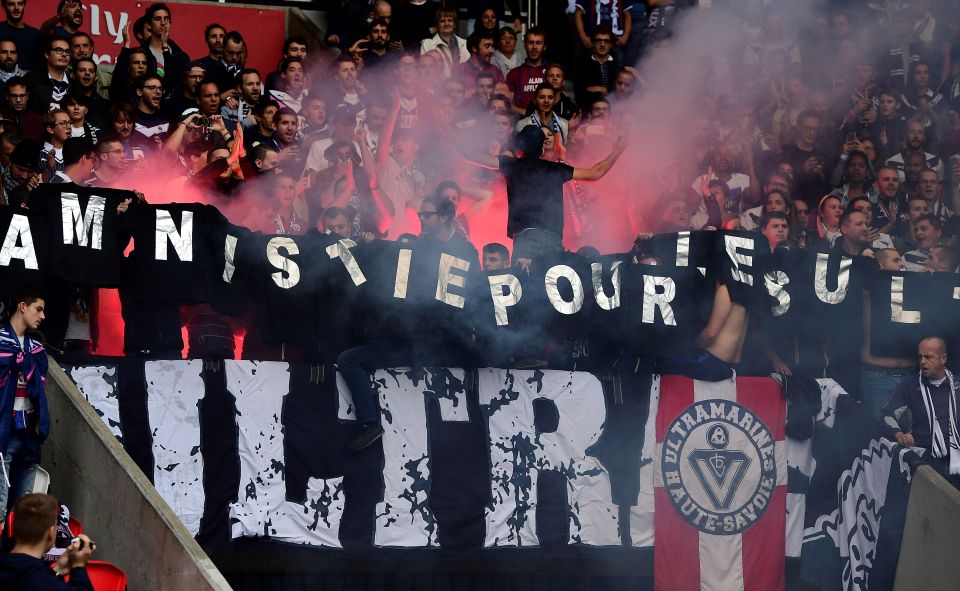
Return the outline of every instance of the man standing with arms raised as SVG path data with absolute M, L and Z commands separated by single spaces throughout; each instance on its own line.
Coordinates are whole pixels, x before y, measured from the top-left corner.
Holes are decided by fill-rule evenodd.
M 454 143 L 468 161 L 478 166 L 502 171 L 506 179 L 508 206 L 507 235 L 513 239 L 513 262 L 525 265 L 538 258 L 562 252 L 563 218 L 563 184 L 571 180 L 598 180 L 607 174 L 628 145 L 627 135 L 618 137 L 609 155 L 591 168 L 575 168 L 566 164 L 541 159 L 545 137 L 543 130 L 536 126 L 528 126 L 518 133 L 516 143 L 519 153 L 517 157 L 505 156 L 494 157 L 473 146 L 463 146 L 460 134 L 451 134 Z

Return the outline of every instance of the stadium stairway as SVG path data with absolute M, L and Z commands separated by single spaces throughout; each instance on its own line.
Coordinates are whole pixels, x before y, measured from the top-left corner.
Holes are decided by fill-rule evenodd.
M 42 466 L 51 474 L 51 492 L 85 523 L 85 532 L 98 544 L 94 558 L 114 563 L 127 572 L 129 589 L 173 590 L 182 591 L 228 590 L 232 588 L 158 493 L 61 368 L 51 359 L 46 383 L 51 419 L 51 434 L 43 448 Z

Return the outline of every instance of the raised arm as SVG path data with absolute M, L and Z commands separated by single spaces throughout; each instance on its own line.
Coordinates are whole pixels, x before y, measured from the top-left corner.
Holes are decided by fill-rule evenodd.
M 498 158 L 484 151 L 484 150 L 468 140 L 463 133 L 453 130 L 448 126 L 440 126 L 438 129 L 451 143 L 468 163 L 485 168 L 493 170 L 499 170 L 499 162 Z
M 196 128 L 195 120 L 200 117 L 200 113 L 194 113 L 178 123 L 176 126 L 172 126 L 172 130 L 164 143 L 164 150 L 174 155 L 177 154 L 182 143 L 187 130 Z
M 394 88 L 391 93 L 392 100 L 391 111 L 380 135 L 376 153 L 376 165 L 378 169 L 382 169 L 389 159 L 390 149 L 393 137 L 401 108 L 400 96 L 400 92 L 398 88 Z
M 375 157 L 371 151 L 367 139 L 367 131 L 365 127 L 360 127 L 355 133 L 355 142 L 358 146 L 360 150 L 361 162 L 362 168 L 370 180 L 371 186 L 376 182 L 377 170 Z
M 627 147 L 629 140 L 628 135 L 621 135 L 617 139 L 608 156 L 590 168 L 575 168 L 573 178 L 575 180 L 593 181 L 598 180 L 607 174 Z

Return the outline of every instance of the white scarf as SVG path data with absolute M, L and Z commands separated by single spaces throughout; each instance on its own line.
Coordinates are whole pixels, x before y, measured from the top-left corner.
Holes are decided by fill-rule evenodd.
M 921 374 L 919 378 L 920 393 L 931 429 L 931 450 L 933 457 L 940 458 L 949 457 L 949 474 L 960 474 L 960 435 L 957 424 L 957 410 L 955 386 L 952 374 L 949 370 L 945 370 L 949 388 L 949 396 L 948 400 L 950 417 L 949 424 L 949 447 L 937 419 L 932 396 L 928 387 L 924 382 Z

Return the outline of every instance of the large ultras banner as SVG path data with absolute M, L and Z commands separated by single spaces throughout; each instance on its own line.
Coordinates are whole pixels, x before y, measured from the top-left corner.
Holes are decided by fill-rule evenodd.
M 345 450 L 356 431 L 350 394 L 331 367 L 270 362 L 128 361 L 115 365 L 66 368 L 69 375 L 189 529 L 207 548 L 245 537 L 312 547 L 316 552 L 374 559 L 425 551 L 496 561 L 508 549 L 533 558 L 634 553 L 639 574 L 654 577 L 658 589 L 783 589 L 785 556 L 807 555 L 837 572 L 816 571 L 824 580 L 838 582 L 849 576 L 862 579 L 878 568 L 871 589 L 882 589 L 883 564 L 895 563 L 910 475 L 898 445 L 873 442 L 848 414 L 861 411 L 831 379 L 792 388 L 793 421 L 808 425 L 806 440 L 787 439 L 787 402 L 779 384 L 770 378 L 742 378 L 710 383 L 678 376 L 493 369 L 383 369 L 374 374 L 385 432 L 381 443 L 356 454 Z M 830 444 L 829 460 L 815 460 L 813 434 Z M 854 538 L 846 531 L 870 533 Z

